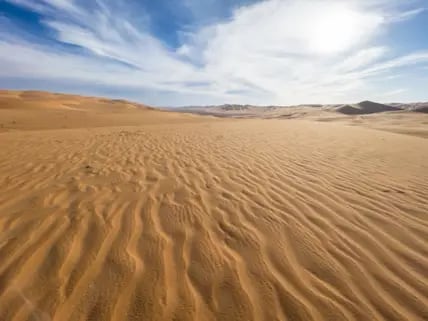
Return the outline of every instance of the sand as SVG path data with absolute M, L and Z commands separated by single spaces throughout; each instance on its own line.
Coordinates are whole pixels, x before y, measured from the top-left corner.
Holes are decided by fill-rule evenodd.
M 278 320 L 291 321 L 428 320 L 428 140 L 417 135 L 367 128 L 362 120 L 362 126 L 352 126 L 342 121 L 318 121 L 307 119 L 232 119 L 161 112 L 122 102 L 114 104 L 108 101 L 92 110 L 95 98 L 57 97 L 54 103 L 43 103 L 49 94 L 38 93 L 39 103 L 26 103 L 22 93 L 8 92 L 0 103 L 0 123 L 4 124 L 0 139 L 0 321 L 37 320 L 110 320 L 114 321 L 131 320 Z M 77 111 L 57 102 L 67 98 L 79 106 Z M 404 123 L 403 128 L 410 128 L 412 123 Z

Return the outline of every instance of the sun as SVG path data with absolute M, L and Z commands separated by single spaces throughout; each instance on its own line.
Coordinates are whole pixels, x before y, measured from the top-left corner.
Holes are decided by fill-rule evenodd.
M 341 52 L 347 50 L 355 43 L 359 42 L 361 33 L 361 22 L 365 20 L 362 14 L 349 8 L 342 6 L 334 6 L 329 8 L 328 12 L 324 12 L 316 17 L 312 23 L 312 33 L 309 40 L 309 46 L 312 51 L 322 54 L 331 54 Z

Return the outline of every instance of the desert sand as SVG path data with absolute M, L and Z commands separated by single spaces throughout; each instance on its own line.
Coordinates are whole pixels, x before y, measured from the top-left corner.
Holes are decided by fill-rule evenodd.
M 0 321 L 169 320 L 361 321 L 428 320 L 428 141 L 425 136 L 426 114 L 388 112 L 372 116 L 328 114 L 292 113 L 290 117 L 236 119 L 158 111 L 143 105 L 122 101 L 35 92 L 2 91 L 0 95 Z

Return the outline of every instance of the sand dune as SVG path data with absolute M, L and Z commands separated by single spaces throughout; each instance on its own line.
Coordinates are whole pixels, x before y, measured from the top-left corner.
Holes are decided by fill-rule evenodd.
M 416 108 L 415 111 L 417 112 L 424 113 L 428 113 L 428 106 L 421 106 L 423 107 Z
M 381 104 L 369 101 L 364 101 L 354 105 L 345 105 L 340 107 L 336 109 L 337 112 L 349 115 L 359 115 L 379 113 L 383 112 L 392 111 L 397 111 L 401 110 L 399 108 L 383 104 Z
M 428 140 L 420 137 L 370 129 L 363 126 L 349 126 L 340 121 L 322 122 L 304 119 L 225 119 L 161 112 L 139 107 L 123 111 L 129 103 L 91 101 L 72 103 L 77 97 L 60 98 L 67 102 L 44 103 L 43 94 L 36 94 L 39 108 L 16 102 L 8 105 L 5 97 L 0 103 L 0 121 L 8 126 L 0 136 L 0 320 L 65 320 L 203 320 L 274 320 L 293 321 L 428 320 Z M 58 110 L 71 121 L 58 124 L 51 109 Z M 24 101 L 29 98 L 21 93 L 8 93 Z M 13 125 L 4 117 L 21 117 Z M 87 111 L 77 115 L 70 105 Z
M 164 113 L 144 105 L 125 101 L 63 94 L 55 94 L 44 92 L 30 91 L 26 92 L 8 91 L 0 91 L 0 132 L 5 131 L 47 129 L 56 129 L 87 128 L 113 126 L 134 125 L 181 122 L 182 120 L 191 121 L 195 118 L 191 115 L 179 115 L 176 113 Z

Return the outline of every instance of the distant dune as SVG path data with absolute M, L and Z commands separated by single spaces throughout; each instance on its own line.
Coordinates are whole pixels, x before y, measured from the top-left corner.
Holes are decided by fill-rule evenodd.
M 230 111 L 243 110 L 247 110 L 251 108 L 251 106 L 247 105 L 222 105 L 224 106 L 219 106 L 219 108 L 225 111 Z
M 397 111 L 402 110 L 399 108 L 390 106 L 369 101 L 364 101 L 354 105 L 345 105 L 338 108 L 337 107 L 337 112 L 338 112 L 349 115 L 360 115 L 377 113 L 391 111 Z
M 428 105 L 426 106 L 417 107 L 416 109 L 413 110 L 416 112 L 424 113 L 428 113 Z
M 428 108 L 428 102 L 419 102 L 417 103 L 409 103 L 405 104 L 401 103 L 397 103 L 391 104 L 392 106 L 400 108 L 404 110 L 410 111 L 421 112 L 426 112 L 426 111 Z
M 368 101 L 364 101 L 359 103 L 351 105 L 329 105 L 311 104 L 292 106 L 263 106 L 241 105 L 233 105 L 229 104 L 217 106 L 185 107 L 175 109 L 179 111 L 201 113 L 208 113 L 221 115 L 221 114 L 225 113 L 229 115 L 238 115 L 242 114 L 247 115 L 252 114 L 256 115 L 266 114 L 274 112 L 280 112 L 291 111 L 301 109 L 305 109 L 315 111 L 330 111 L 348 115 L 363 115 L 386 112 L 389 111 L 412 110 L 418 107 L 411 108 L 412 105 L 400 104 L 395 104 L 395 106 Z
M 256 118 L 269 119 L 295 120 L 302 119 L 314 121 L 331 122 L 339 122 L 345 124 L 362 126 L 387 131 L 423 137 L 428 137 L 428 118 L 418 113 L 426 113 L 427 103 L 418 103 L 404 104 L 396 103 L 388 105 L 368 101 L 364 101 L 360 103 L 349 105 L 327 105 L 311 104 L 292 106 L 262 106 L 240 105 L 229 105 L 173 108 L 169 109 L 171 111 L 194 114 L 214 116 L 224 118 L 239 118 L 252 119 Z
M 350 106 L 368 114 L 347 115 L 336 111 L 339 106 L 253 107 L 221 111 L 223 118 L 157 110 L 128 101 L 35 92 L 2 91 L 0 99 L 0 321 L 141 321 L 427 321 L 428 311 L 428 140 L 426 134 L 428 115 L 409 111 L 385 112 L 385 106 L 367 102 Z

